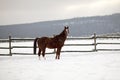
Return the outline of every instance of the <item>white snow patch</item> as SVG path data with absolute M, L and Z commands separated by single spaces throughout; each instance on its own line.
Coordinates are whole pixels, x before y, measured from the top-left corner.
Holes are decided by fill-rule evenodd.
M 49 80 L 47 79 L 54 80 L 92 80 L 120 80 L 119 73 L 120 75 L 120 52 L 95 52 L 91 53 L 91 52 L 89 53 L 62 53 L 61 55 L 61 59 L 59 60 L 55 60 L 55 56 L 54 54 L 48 55 L 46 55 L 46 58 L 48 59 L 44 60 L 43 57 L 40 61 L 37 56 L 37 55 L 26 56 L 20 55 L 14 55 L 11 57 L 6 57 L 0 56 L 0 80 L 9 80 L 7 79 L 14 80 Z
M 45 61 L 42 57 L 41 60 L 39 60 L 37 55 L 22 55 L 4 56 L 0 56 L 0 80 L 120 80 L 120 51 L 116 51 L 106 52 L 98 51 L 100 52 L 77 52 L 79 53 L 74 52 L 68 53 L 70 52 L 61 53 L 61 59 L 59 60 L 55 60 L 55 54 L 46 55 L 46 59 Z M 26 41 L 26 44 L 24 43 L 24 45 L 29 45 L 33 45 L 33 43 L 27 43 Z M 25 50 L 21 50 L 18 49 L 14 50 L 20 52 L 24 51 Z M 17 43 L 13 43 L 12 45 L 18 45 Z M 20 43 L 18 44 L 23 46 L 23 44 L 23 43 Z M 71 50 L 75 48 L 76 50 L 76 47 L 72 47 Z M 31 50 L 27 49 L 26 52 L 28 52 Z M 67 47 L 62 48 L 65 49 L 69 47 Z M 2 53 L 7 53 L 3 51 L 2 51 Z M 98 46 L 100 47 L 105 48 L 101 46 L 102 47 Z M 72 41 L 71 43 L 73 43 Z M 1 47 L 1 43 L 0 45 Z M 4 45 L 6 45 L 5 43 Z M 79 49 L 81 49 L 80 47 Z M 3 46 L 3 43 L 2 44 Z

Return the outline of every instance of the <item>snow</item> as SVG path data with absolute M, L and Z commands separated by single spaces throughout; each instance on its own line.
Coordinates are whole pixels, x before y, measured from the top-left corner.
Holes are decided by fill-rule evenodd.
M 120 80 L 120 51 L 99 51 L 97 52 L 74 52 L 68 53 L 70 52 L 65 52 L 61 53 L 61 59 L 59 60 L 55 60 L 55 54 L 50 54 L 46 55 L 46 60 L 44 60 L 41 56 L 41 60 L 39 60 L 37 55 L 22 55 L 4 56 L 0 56 L 0 80 L 50 80 L 48 79 L 53 80 Z M 32 43 L 26 42 L 25 41 L 26 45 L 32 45 Z M 17 50 L 12 50 L 20 52 L 23 50 L 15 49 Z M 12 45 L 18 45 L 17 43 L 13 43 Z M 71 41 L 69 42 L 65 42 L 68 43 L 72 43 Z M 33 51 L 31 50 L 25 50 L 26 51 Z M 24 43 L 18 43 L 22 45 Z M 68 48 L 66 47 L 62 48 L 64 49 Z M 120 48 L 120 47 L 117 46 L 117 48 Z M 2 53 L 5 53 L 3 50 Z M 74 46 L 73 48 L 70 49 L 74 49 Z M 5 42 L 4 45 L 6 45 Z M 111 46 L 113 45 L 108 45 Z M 99 47 L 101 48 L 100 45 Z M 3 46 L 3 43 L 2 44 Z M 105 47 L 106 49 L 106 46 Z M 23 51 L 24 52 L 24 49 Z
M 54 54 L 48 55 L 46 55 L 46 58 L 48 59 L 44 60 L 45 59 L 38 60 L 38 58 L 36 55 L 28 56 L 14 55 L 11 57 L 0 57 L 0 80 L 9 80 L 7 79 L 14 80 L 49 80 L 47 79 L 54 80 L 92 80 L 120 80 L 120 56 L 119 52 L 94 52 L 92 53 L 63 53 L 61 54 L 61 58 L 60 60 L 56 60 L 54 59 L 55 55 Z

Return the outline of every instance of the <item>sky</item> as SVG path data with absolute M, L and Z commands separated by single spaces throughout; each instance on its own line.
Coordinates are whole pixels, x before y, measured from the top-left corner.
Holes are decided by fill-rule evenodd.
M 0 0 L 0 25 L 6 25 L 15 24 L 28 23 L 44 21 L 55 20 L 67 19 L 71 18 L 80 17 L 92 16 L 101 15 L 107 15 L 116 13 L 120 13 L 120 0 Z

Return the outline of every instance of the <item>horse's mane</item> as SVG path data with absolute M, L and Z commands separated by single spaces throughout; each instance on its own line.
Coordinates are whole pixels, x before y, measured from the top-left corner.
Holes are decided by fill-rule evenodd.
M 67 35 L 65 33 L 65 29 L 59 34 L 54 36 L 54 39 L 60 40 L 59 39 L 63 41 L 65 41 L 67 37 Z

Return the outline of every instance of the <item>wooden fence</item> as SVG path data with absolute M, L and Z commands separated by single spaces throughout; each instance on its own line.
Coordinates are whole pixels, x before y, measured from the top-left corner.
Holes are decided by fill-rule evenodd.
M 69 40 L 93 40 L 93 43 L 87 44 L 76 44 L 78 43 L 74 44 L 66 44 L 63 46 L 93 46 L 94 48 L 93 49 L 88 51 L 84 50 L 83 51 L 79 50 L 80 51 L 69 50 L 63 51 L 62 49 L 62 52 L 88 52 L 103 51 L 120 51 L 120 47 L 119 49 L 97 49 L 97 46 L 100 45 L 104 44 L 105 45 L 109 45 L 107 44 L 114 45 L 120 45 L 120 42 L 116 43 L 107 43 L 103 42 L 105 43 L 101 42 L 97 42 L 97 39 L 116 39 L 120 40 L 120 37 L 104 37 L 96 36 L 96 34 L 95 34 L 91 37 L 75 37 L 77 38 L 73 37 L 75 38 L 70 38 L 70 37 L 66 39 Z M 9 45 L 9 47 L 0 47 L 0 51 L 2 49 L 8 49 L 9 50 L 9 54 L 1 54 L 0 52 L 0 55 L 7 55 L 12 56 L 12 54 L 22 54 L 20 53 L 12 53 L 12 49 L 17 48 L 33 48 L 33 46 L 12 46 L 11 44 L 12 42 L 25 41 L 34 41 L 34 39 L 30 38 L 32 39 L 28 38 L 30 39 L 26 38 L 24 39 L 12 38 L 10 37 L 12 36 L 9 36 L 9 39 L 2 39 L 1 38 L 0 43 L 7 42 Z M 25 53 L 27 54 L 24 53 L 23 55 L 34 55 L 31 53 L 29 54 Z

